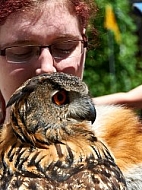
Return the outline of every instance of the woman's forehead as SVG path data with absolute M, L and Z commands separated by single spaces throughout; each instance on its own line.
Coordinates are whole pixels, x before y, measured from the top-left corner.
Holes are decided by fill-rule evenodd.
M 59 3 L 59 1 L 54 3 L 50 1 L 46 1 L 37 9 L 32 10 L 32 12 L 29 11 L 24 13 L 25 12 L 19 13 L 19 12 L 14 15 L 11 15 L 9 18 L 1 28 L 0 33 L 0 44 L 7 43 L 2 41 L 5 40 L 5 34 L 8 42 L 13 43 L 10 41 L 27 40 L 33 40 L 38 37 L 39 42 L 37 43 L 45 44 L 52 42 L 56 37 L 64 35 L 76 34 L 77 36 L 81 35 L 80 32 L 79 27 L 79 23 L 76 16 L 73 13 L 73 16 L 65 5 L 65 3 Z M 6 30 L 6 34 L 5 33 Z
M 62 13 L 67 13 L 76 16 L 76 12 L 74 6 L 74 4 L 69 0 L 57 0 L 59 1 L 53 0 L 45 0 L 41 1 L 35 0 L 36 3 L 35 3 L 30 6 L 21 8 L 19 11 L 16 11 L 10 14 L 11 15 L 7 17 L 7 20 L 12 19 L 12 18 L 17 20 L 18 16 L 17 18 L 18 15 L 22 17 L 22 18 L 26 17 L 30 18 L 30 16 L 35 18 L 35 20 L 42 15 L 43 12 L 46 12 L 46 16 L 47 15 L 49 19 L 51 15 L 52 18 L 54 14 L 57 17 L 61 17 Z M 34 3 L 34 0 L 33 1 Z

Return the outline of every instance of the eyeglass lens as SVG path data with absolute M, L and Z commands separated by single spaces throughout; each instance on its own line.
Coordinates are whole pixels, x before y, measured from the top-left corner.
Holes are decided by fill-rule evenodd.
M 8 62 L 18 63 L 22 63 L 30 61 L 39 57 L 42 48 L 49 48 L 49 50 L 54 59 L 58 59 L 61 60 L 72 57 L 75 57 L 81 54 L 83 50 L 83 44 L 81 40 L 80 41 L 78 40 L 73 41 L 69 40 L 71 41 L 65 41 L 58 43 L 53 44 L 49 46 L 34 46 L 32 45 L 18 46 L 6 48 L 6 57 Z

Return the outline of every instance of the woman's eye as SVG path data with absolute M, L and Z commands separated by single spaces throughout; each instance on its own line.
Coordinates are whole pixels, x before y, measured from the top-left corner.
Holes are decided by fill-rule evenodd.
M 16 55 L 22 55 L 31 53 L 33 50 L 32 48 L 26 47 L 13 47 L 8 51 Z
M 26 61 L 33 57 L 37 56 L 37 48 L 35 47 L 27 47 L 21 46 L 23 47 L 14 47 L 10 48 L 7 50 L 7 54 L 10 58 L 10 59 L 18 61 Z
M 59 105 L 64 105 L 68 103 L 68 95 L 67 91 L 63 90 L 59 91 L 52 97 L 52 100 L 55 104 L 61 106 Z
M 64 48 L 61 49 L 57 48 L 59 49 L 54 49 L 52 52 L 53 55 L 56 59 L 56 57 L 59 58 L 63 58 L 63 59 L 71 55 L 74 50 L 74 48 L 69 48 L 71 49 L 68 48 L 64 49 L 66 48 L 62 49 Z
M 78 46 L 78 42 L 70 42 L 66 41 L 68 42 L 57 43 L 59 44 L 54 44 L 51 49 L 51 50 L 53 57 L 58 58 L 63 58 L 63 59 L 68 57 L 73 56 L 71 55 L 75 52 L 73 51 L 76 51 L 76 47 Z

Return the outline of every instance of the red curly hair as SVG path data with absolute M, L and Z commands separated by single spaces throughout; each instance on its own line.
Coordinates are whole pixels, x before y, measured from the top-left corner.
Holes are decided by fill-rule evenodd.
M 39 3 L 48 0 L 0 0 L 0 25 L 3 25 L 10 14 L 23 10 L 24 10 L 31 7 L 32 9 L 34 5 L 34 3 Z M 69 4 L 71 2 L 73 6 L 72 6 L 75 11 L 76 15 L 77 14 L 79 21 L 81 25 L 81 27 L 86 28 L 89 18 L 91 14 L 90 15 L 91 9 L 93 14 L 96 12 L 96 8 L 94 3 L 93 0 L 68 0 Z

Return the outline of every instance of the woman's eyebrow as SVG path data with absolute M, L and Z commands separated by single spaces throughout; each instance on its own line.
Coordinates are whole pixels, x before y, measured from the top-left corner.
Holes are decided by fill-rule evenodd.
M 49 44 L 42 44 L 37 41 L 33 40 L 28 40 L 30 39 L 26 40 L 20 40 L 8 42 L 4 44 L 3 43 L 1 47 L 0 45 L 0 49 L 3 49 L 7 47 L 22 45 L 49 45 L 53 43 L 62 41 L 67 40 L 81 40 L 81 37 L 77 35 L 72 35 L 68 34 L 66 35 L 62 35 L 57 37 L 52 40 L 53 42 Z
M 68 39 L 71 40 L 77 40 L 81 39 L 81 37 L 77 35 L 73 35 L 67 34 L 68 35 L 63 35 L 56 38 L 57 41 L 59 39 L 64 40 Z
M 1 49 L 5 49 L 3 48 L 9 47 L 21 45 L 30 45 L 28 44 L 35 45 L 39 44 L 34 41 L 24 40 L 19 40 L 17 41 L 10 42 L 3 44 L 0 48 Z

